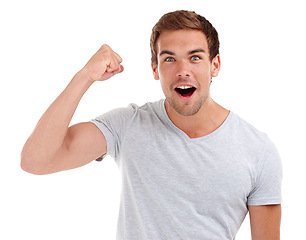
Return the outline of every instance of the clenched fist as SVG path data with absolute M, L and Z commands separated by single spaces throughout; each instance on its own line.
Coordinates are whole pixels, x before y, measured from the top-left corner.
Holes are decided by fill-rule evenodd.
M 82 70 L 88 76 L 91 81 L 103 81 L 108 79 L 115 75 L 115 74 L 120 73 L 124 70 L 123 66 L 121 65 L 122 59 L 122 58 L 107 45 L 105 44 L 95 53 L 84 67 Z

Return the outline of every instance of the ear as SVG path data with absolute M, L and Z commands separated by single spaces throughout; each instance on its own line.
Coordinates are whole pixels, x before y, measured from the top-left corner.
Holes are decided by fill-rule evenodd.
M 155 80 L 159 80 L 158 66 L 154 63 L 151 61 L 151 66 L 153 71 L 153 75 Z
M 212 61 L 211 66 L 211 77 L 217 77 L 220 70 L 221 65 L 220 56 L 218 53 Z

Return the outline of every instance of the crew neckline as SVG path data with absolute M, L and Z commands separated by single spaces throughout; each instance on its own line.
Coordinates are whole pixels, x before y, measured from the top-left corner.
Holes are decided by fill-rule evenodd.
M 228 115 L 222 124 L 215 130 L 211 133 L 207 135 L 201 137 L 195 138 L 191 138 L 182 130 L 175 125 L 169 117 L 166 110 L 165 105 L 165 99 L 163 99 L 160 101 L 162 112 L 168 124 L 171 128 L 185 139 L 190 142 L 195 142 L 200 141 L 207 140 L 217 135 L 227 126 L 231 119 L 234 114 L 232 111 L 231 112 L 230 110 Z

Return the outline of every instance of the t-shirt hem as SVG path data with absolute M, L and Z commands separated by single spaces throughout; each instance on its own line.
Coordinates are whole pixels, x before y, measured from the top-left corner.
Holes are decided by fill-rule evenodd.
M 100 122 L 96 120 L 90 120 L 92 121 L 88 121 L 90 122 L 94 124 L 95 124 L 96 127 L 101 131 L 105 138 L 107 145 L 108 146 L 110 146 L 111 138 L 110 133 L 109 135 L 109 130 L 107 130 L 107 127 Z M 111 151 L 111 149 L 107 149 L 106 155 L 109 155 Z
M 282 203 L 282 199 L 281 197 L 277 197 L 277 198 L 264 199 L 250 200 L 247 202 L 247 205 L 253 206 L 266 205 L 271 205 L 280 204 Z

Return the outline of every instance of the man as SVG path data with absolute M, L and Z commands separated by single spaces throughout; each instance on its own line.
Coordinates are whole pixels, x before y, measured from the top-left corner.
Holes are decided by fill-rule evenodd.
M 183 11 L 176 11 L 163 16 L 152 30 L 151 41 L 152 67 L 154 78 L 160 81 L 165 99 L 139 107 L 133 104 L 128 107 L 111 111 L 87 123 L 80 123 L 69 127 L 71 119 L 83 95 L 95 81 L 104 81 L 123 71 L 122 58 L 107 45 L 103 45 L 84 67 L 74 77 L 66 88 L 45 112 L 27 141 L 22 152 L 21 166 L 26 171 L 36 174 L 47 174 L 82 166 L 108 153 L 115 159 L 122 173 L 122 193 L 117 235 L 117 239 L 165 239 L 169 240 L 188 239 L 234 239 L 236 234 L 248 211 L 250 215 L 252 240 L 272 240 L 280 238 L 281 200 L 281 183 L 282 173 L 280 159 L 274 146 L 265 134 L 260 132 L 235 114 L 214 102 L 210 95 L 211 78 L 218 75 L 220 68 L 219 43 L 217 31 L 205 18 L 193 12 Z

